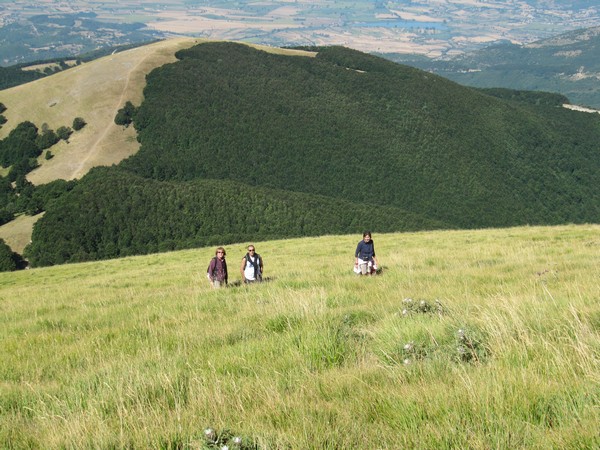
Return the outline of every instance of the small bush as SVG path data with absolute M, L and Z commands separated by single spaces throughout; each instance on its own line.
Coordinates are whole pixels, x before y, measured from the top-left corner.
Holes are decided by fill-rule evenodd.
M 70 127 L 62 126 L 57 129 L 56 133 L 60 139 L 67 141 L 73 131 Z
M 80 117 L 76 117 L 73 121 L 73 122 L 72 126 L 73 130 L 78 131 L 85 127 L 86 123 L 87 124 L 84 119 Z

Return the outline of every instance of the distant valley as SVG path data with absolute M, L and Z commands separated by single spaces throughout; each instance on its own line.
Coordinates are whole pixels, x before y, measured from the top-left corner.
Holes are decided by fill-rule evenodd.
M 592 2 L 581 0 L 567 0 L 547 2 L 520 0 L 511 2 L 464 0 L 449 1 L 403 0 L 384 2 L 361 0 L 326 0 L 317 2 L 303 0 L 287 3 L 270 0 L 262 2 L 238 2 L 220 0 L 197 3 L 178 0 L 166 2 L 108 0 L 100 3 L 80 1 L 64 2 L 26 2 L 2 3 L 0 9 L 0 64 L 6 66 L 22 62 L 86 53 L 104 47 L 141 42 L 177 35 L 223 40 L 231 40 L 275 46 L 320 45 L 341 45 L 367 52 L 396 53 L 414 53 L 433 57 L 457 55 L 499 42 L 524 44 L 572 30 L 600 26 L 600 8 Z
M 382 55 L 396 62 L 408 64 L 440 75 L 462 84 L 476 87 L 493 88 L 499 87 L 515 89 L 557 92 L 567 96 L 572 103 L 599 109 L 600 105 L 600 26 L 573 31 L 524 45 L 518 45 L 507 43 L 494 45 L 450 58 L 427 58 L 419 55 L 389 54 Z

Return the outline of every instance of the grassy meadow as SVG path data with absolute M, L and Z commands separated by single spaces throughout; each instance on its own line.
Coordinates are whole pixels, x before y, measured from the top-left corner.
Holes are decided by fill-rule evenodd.
M 353 251 L 361 236 L 332 236 L 254 243 L 264 259 L 268 283 L 211 290 L 204 274 L 214 248 L 208 248 L 0 274 L 0 448 L 221 448 L 299 449 L 450 448 L 531 448 L 592 449 L 600 444 L 600 225 L 374 234 L 376 252 L 385 273 L 376 277 L 356 277 L 352 271 Z M 246 244 L 226 246 L 231 281 L 240 280 L 239 267 Z

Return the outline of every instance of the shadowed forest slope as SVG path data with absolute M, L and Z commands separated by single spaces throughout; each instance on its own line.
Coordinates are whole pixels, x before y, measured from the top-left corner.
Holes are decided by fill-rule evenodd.
M 293 58 L 260 52 L 242 45 L 221 43 L 201 45 L 179 52 L 180 62 L 159 68 L 149 76 L 144 101 L 135 118 L 142 150 L 123 165 L 141 176 L 182 181 L 196 178 L 233 179 L 252 184 L 331 196 L 348 200 L 400 207 L 462 227 L 511 225 L 532 222 L 592 221 L 599 219 L 599 155 L 600 119 L 559 108 L 504 101 L 455 84 L 437 76 L 344 48 L 322 48 L 316 58 Z

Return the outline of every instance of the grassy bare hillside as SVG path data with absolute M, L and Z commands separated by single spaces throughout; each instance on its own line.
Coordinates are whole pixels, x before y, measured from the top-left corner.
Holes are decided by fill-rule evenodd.
M 164 41 L 122 52 L 87 63 L 45 78 L 0 92 L 0 99 L 8 108 L 4 114 L 9 121 L 0 131 L 0 138 L 4 138 L 15 126 L 26 120 L 33 122 L 39 127 L 44 123 L 54 130 L 61 126 L 71 126 L 74 117 L 83 117 L 88 126 L 73 135 L 68 144 L 62 141 L 51 149 L 55 157 L 49 161 L 39 157 L 40 167 L 28 175 L 28 179 L 35 184 L 42 184 L 58 179 L 68 180 L 81 177 L 94 166 L 115 164 L 137 151 L 138 145 L 133 128 L 125 129 L 116 125 L 113 121 L 117 111 L 128 99 L 137 105 L 141 102 L 146 74 L 155 68 L 175 60 L 174 52 L 197 43 L 195 39 L 184 38 Z M 22 216 L 0 228 L 0 237 L 15 251 L 21 253 L 30 240 L 33 225 L 41 215 L 33 217 Z
M 69 143 L 61 142 L 51 149 L 55 156 L 51 161 L 40 158 L 41 167 L 32 172 L 27 178 L 35 184 L 43 184 L 59 178 L 68 180 L 81 177 L 94 166 L 117 163 L 137 151 L 138 146 L 133 129 L 124 129 L 114 124 L 115 113 L 129 100 L 136 104 L 141 103 L 146 74 L 155 68 L 175 60 L 174 52 L 197 43 L 196 39 L 183 38 L 163 41 L 112 55 L 78 66 L 55 75 L 0 92 L 0 99 L 7 107 L 5 114 L 9 122 L 0 131 L 0 138 L 4 138 L 13 127 L 27 119 L 39 127 L 44 123 L 54 130 L 61 126 L 71 126 L 74 117 L 82 117 L 87 123 L 86 127 L 72 136 Z
M 5 114 L 9 122 L 0 130 L 0 139 L 5 137 L 16 125 L 26 120 L 31 121 L 39 127 L 44 123 L 54 130 L 61 126 L 71 126 L 74 117 L 82 117 L 88 125 L 79 132 L 73 134 L 68 144 L 62 141 L 51 149 L 55 157 L 49 161 L 39 157 L 40 167 L 29 174 L 28 179 L 35 184 L 43 184 L 58 179 L 79 179 L 93 167 L 101 165 L 111 165 L 119 162 L 137 151 L 139 146 L 135 138 L 135 131 L 131 128 L 126 129 L 115 124 L 114 119 L 117 112 L 128 100 L 138 105 L 142 102 L 146 75 L 156 67 L 175 61 L 174 52 L 198 43 L 199 39 L 179 38 L 167 40 L 104 57 L 45 78 L 0 92 L 0 100 L 7 108 Z M 264 50 L 282 54 L 314 55 L 314 53 L 267 47 L 259 47 Z
M 20 254 L 22 254 L 25 247 L 30 242 L 32 233 L 33 226 L 38 219 L 42 217 L 43 213 L 34 216 L 22 215 L 0 227 L 0 237 L 10 246 L 12 250 Z

